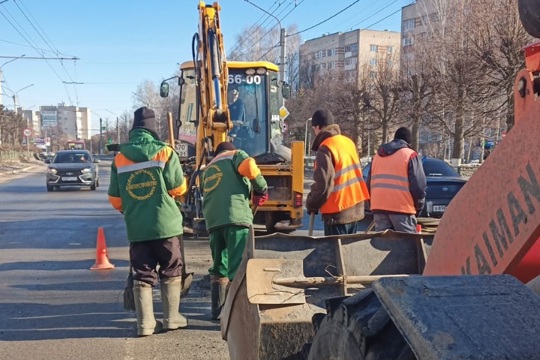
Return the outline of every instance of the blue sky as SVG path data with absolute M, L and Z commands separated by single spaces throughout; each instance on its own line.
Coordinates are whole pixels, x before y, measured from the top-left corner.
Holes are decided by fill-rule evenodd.
M 8 63 L 9 58 L 0 58 L 4 76 L 4 88 L 3 105 L 13 109 L 12 92 L 17 92 L 20 106 L 37 110 L 43 105 L 65 104 L 91 108 L 93 121 L 97 125 L 99 117 L 112 119 L 126 111 L 132 112 L 138 103 L 132 92 L 136 91 L 137 85 L 149 80 L 157 84 L 175 73 L 179 63 L 191 59 L 191 40 L 198 27 L 198 1 L 194 0 L 0 0 L 0 56 L 52 57 L 77 58 L 81 60 L 30 60 L 22 58 Z M 302 40 L 312 39 L 323 34 L 369 27 L 373 29 L 400 31 L 400 7 L 410 4 L 412 0 L 253 0 L 222 0 L 220 13 L 226 50 L 233 48 L 237 36 L 247 27 L 257 24 L 269 29 L 278 22 L 249 2 L 274 14 L 285 28 L 295 23 L 301 32 L 351 5 L 347 10 L 321 25 L 301 33 Z M 63 84 L 72 82 L 80 84 Z

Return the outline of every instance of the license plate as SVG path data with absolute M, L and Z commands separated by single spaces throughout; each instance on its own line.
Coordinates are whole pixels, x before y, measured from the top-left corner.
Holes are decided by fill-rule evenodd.
M 444 212 L 446 210 L 446 206 L 444 205 L 434 205 L 433 208 L 433 212 Z
M 62 177 L 62 181 L 77 181 L 77 177 Z

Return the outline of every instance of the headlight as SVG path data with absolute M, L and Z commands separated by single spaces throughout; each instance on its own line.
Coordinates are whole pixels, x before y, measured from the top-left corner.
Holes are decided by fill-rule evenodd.
M 80 171 L 84 174 L 87 173 L 89 173 L 91 172 L 91 168 L 85 168 Z
M 54 175 L 57 173 L 57 170 L 54 168 L 49 168 L 48 167 L 47 172 Z

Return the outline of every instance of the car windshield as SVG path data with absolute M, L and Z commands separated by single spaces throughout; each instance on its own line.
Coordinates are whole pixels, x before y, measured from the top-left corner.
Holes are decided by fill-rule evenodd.
M 90 162 L 90 158 L 88 154 L 89 153 L 58 153 L 55 157 L 53 163 L 85 163 Z
M 442 160 L 434 159 L 425 159 L 423 162 L 423 166 L 425 175 L 429 177 L 459 177 L 459 174 L 448 164 Z

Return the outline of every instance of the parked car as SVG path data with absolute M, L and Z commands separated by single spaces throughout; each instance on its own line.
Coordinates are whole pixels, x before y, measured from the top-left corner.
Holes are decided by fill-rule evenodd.
M 95 190 L 99 185 L 99 173 L 97 164 L 100 160 L 94 158 L 88 150 L 62 150 L 57 152 L 52 160 L 46 158 L 45 162 L 49 164 L 46 174 L 46 183 L 47 191 L 52 191 L 63 186 L 67 186 L 90 187 L 90 190 Z
M 463 178 L 447 163 L 440 159 L 435 158 L 423 157 L 422 160 L 423 167 L 427 182 L 426 203 L 423 210 L 419 215 L 421 217 L 430 217 L 441 218 L 450 202 L 467 181 Z M 364 167 L 362 172 L 363 176 L 366 181 L 368 176 L 371 163 Z M 367 212 L 370 209 L 366 208 Z

